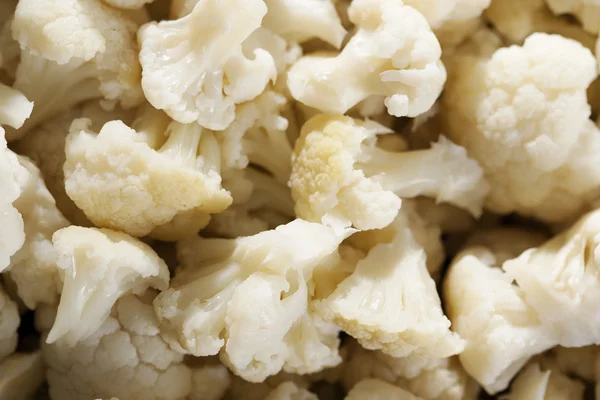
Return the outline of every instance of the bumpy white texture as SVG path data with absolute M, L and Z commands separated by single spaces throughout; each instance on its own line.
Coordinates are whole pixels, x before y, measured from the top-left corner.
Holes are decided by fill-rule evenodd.
M 311 55 L 300 58 L 291 68 L 288 75 L 288 87 L 293 97 L 300 102 L 325 112 L 344 113 L 355 105 L 373 95 L 385 96 L 385 104 L 389 114 L 399 117 L 405 116 L 414 117 L 430 109 L 439 95 L 446 80 L 446 72 L 440 60 L 441 48 L 426 20 L 418 11 L 405 5 L 402 0 L 354 0 L 348 9 L 349 18 L 359 29 L 337 56 Z

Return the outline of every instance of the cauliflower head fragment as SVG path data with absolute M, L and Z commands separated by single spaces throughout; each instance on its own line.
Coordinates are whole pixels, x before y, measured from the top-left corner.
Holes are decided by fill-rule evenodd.
M 238 375 L 251 382 L 260 382 L 283 369 L 305 374 L 338 364 L 341 360 L 337 353 L 338 329 L 332 329 L 309 312 L 309 280 L 315 266 L 335 251 L 348 232 L 337 234 L 329 227 L 296 219 L 288 224 L 253 236 L 234 239 L 206 239 L 194 236 L 178 243 L 178 258 L 183 265 L 176 274 L 169 289 L 159 294 L 153 303 L 162 328 L 162 334 L 172 347 L 180 351 L 198 356 L 214 355 L 221 352 L 221 359 Z
M 138 39 L 141 47 L 140 56 L 143 71 L 142 86 L 148 101 L 155 107 L 163 110 L 176 121 L 183 123 L 197 122 L 208 129 L 223 130 L 234 121 L 236 104 L 251 100 L 263 92 L 268 83 L 276 80 L 277 72 L 275 61 L 271 53 L 263 48 L 260 40 L 243 44 L 260 26 L 267 9 L 262 0 L 200 0 L 190 14 L 173 21 L 152 22 L 143 26 L 138 33 Z
M 321 114 L 314 117 L 305 123 L 294 151 L 290 184 L 296 207 L 296 215 L 311 221 L 318 221 L 335 226 L 348 226 L 353 225 L 359 229 L 378 229 L 389 225 L 396 216 L 401 205 L 400 197 L 415 197 L 421 195 L 435 197 L 438 201 L 452 203 L 467 209 L 474 215 L 479 215 L 488 188 L 483 179 L 483 172 L 476 162 L 467 157 L 465 150 L 442 137 L 439 141 L 426 150 L 401 152 L 391 152 L 377 147 L 377 135 L 391 133 L 389 129 L 372 121 L 359 121 L 348 117 Z
M 288 87 L 293 97 L 300 102 L 325 112 L 344 113 L 355 105 L 373 95 L 385 96 L 385 104 L 389 114 L 399 117 L 407 116 L 414 117 L 430 109 L 439 95 L 446 79 L 446 72 L 440 60 L 441 48 L 426 20 L 417 10 L 405 5 L 402 0 L 354 0 L 348 9 L 349 18 L 359 29 L 337 56 L 311 55 L 300 58 L 291 68 L 288 75 Z
M 0 285 L 0 365 L 5 358 L 14 352 L 17 346 L 18 336 L 17 332 L 20 322 L 19 312 L 16 303 L 9 297 Z
M 600 209 L 584 216 L 571 228 L 538 247 L 527 250 L 518 257 L 505 262 L 502 267 L 509 277 L 514 279 L 524 293 L 527 301 L 537 312 L 543 322 L 558 338 L 558 344 L 568 347 L 578 347 L 600 343 L 600 318 L 596 312 L 600 300 Z
M 60 339 L 70 345 L 86 339 L 94 334 L 109 316 L 113 305 L 122 296 L 129 293 L 141 295 L 149 288 L 167 289 L 169 281 L 169 271 L 166 265 L 149 246 L 123 233 L 106 229 L 86 228 L 73 226 L 58 230 L 51 239 L 58 254 L 57 266 L 64 271 L 64 281 L 56 318 L 46 340 L 50 344 Z
M 161 112 L 149 108 L 140 114 L 132 129 L 120 121 L 111 121 L 105 124 L 98 134 L 91 132 L 91 121 L 86 119 L 75 120 L 65 145 L 66 159 L 64 166 L 66 192 L 78 207 L 82 209 L 90 220 L 99 226 L 125 231 L 134 236 L 144 236 L 171 222 L 180 214 L 187 213 L 182 219 L 173 222 L 165 239 L 176 240 L 180 237 L 196 233 L 209 222 L 205 214 L 220 212 L 231 204 L 231 195 L 221 187 L 220 165 L 220 148 L 214 133 L 196 124 L 181 124 L 170 120 Z
M 494 212 L 503 213 L 517 212 L 555 223 L 578 215 L 600 182 L 597 166 L 599 161 L 600 131 L 589 119 L 590 109 L 586 97 L 586 89 L 597 75 L 597 67 L 590 51 L 577 42 L 560 36 L 537 33 L 527 38 L 523 46 L 513 46 L 497 50 L 490 59 L 467 57 L 456 62 L 444 96 L 446 126 L 449 137 L 466 148 L 470 155 L 481 164 L 491 189 L 485 206 Z

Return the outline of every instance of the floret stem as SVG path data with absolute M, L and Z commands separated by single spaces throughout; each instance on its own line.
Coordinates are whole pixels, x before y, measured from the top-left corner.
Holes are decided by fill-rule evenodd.
M 197 124 L 183 124 L 176 122 L 171 122 L 167 128 L 168 139 L 158 151 L 163 155 L 179 162 L 185 166 L 195 168 L 198 149 L 203 132 L 203 128 Z
M 29 101 L 22 93 L 18 91 L 0 83 L 0 125 L 7 125 L 16 129 L 20 128 L 31 113 L 33 108 L 33 103 Z

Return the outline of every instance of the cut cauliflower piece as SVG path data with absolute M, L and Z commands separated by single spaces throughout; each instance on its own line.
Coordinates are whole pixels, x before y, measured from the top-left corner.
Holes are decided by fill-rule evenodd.
M 12 256 L 8 270 L 11 278 L 17 286 L 18 295 L 28 308 L 33 309 L 40 303 L 53 304 L 57 303 L 62 283 L 60 271 L 56 266 L 58 255 L 51 242 L 54 232 L 69 225 L 69 223 L 56 207 L 54 200 L 48 191 L 37 167 L 27 158 L 20 156 L 19 162 L 27 171 L 27 177 L 21 184 L 21 193 L 19 197 L 14 203 L 24 222 L 25 240 L 23 246 Z
M 133 120 L 136 111 L 128 110 L 117 107 L 110 111 L 105 111 L 97 101 L 86 103 L 71 109 L 43 123 L 33 130 L 20 140 L 11 144 L 17 153 L 24 155 L 33 160 L 41 172 L 48 190 L 54 199 L 58 208 L 65 217 L 72 223 L 79 226 L 91 226 L 91 222 L 87 218 L 84 212 L 80 210 L 68 196 L 65 191 L 65 183 L 63 166 L 65 162 L 65 143 L 72 121 L 78 118 L 88 118 L 92 121 L 91 129 L 95 132 L 100 130 L 104 124 L 112 120 L 120 120 L 129 125 Z
M 184 356 L 170 349 L 159 335 L 159 325 L 153 312 L 150 299 L 130 295 L 121 298 L 113 308 L 112 313 L 104 323 L 90 337 L 71 346 L 63 338 L 51 344 L 42 342 L 42 350 L 48 369 L 47 374 L 50 398 L 69 400 L 109 399 L 114 396 L 123 399 L 166 400 L 187 400 L 192 388 L 193 371 L 183 363 Z M 213 382 L 213 386 L 218 386 L 221 382 Z
M 554 370 L 550 370 L 542 371 L 539 364 L 535 363 L 531 363 L 521 371 L 512 384 L 510 392 L 502 397 L 503 399 L 510 400 L 572 400 L 583 399 L 584 391 L 585 387 L 583 383 L 569 378 L 558 371 Z
M 16 302 L 11 300 L 2 287 L 0 285 L 0 364 L 8 356 L 14 352 L 17 346 L 18 337 L 17 330 L 20 324 L 20 318 Z
M 440 60 L 441 48 L 426 20 L 418 11 L 405 5 L 402 0 L 354 0 L 348 9 L 349 18 L 359 29 L 337 56 L 313 55 L 302 57 L 291 68 L 288 75 L 288 86 L 292 96 L 298 101 L 325 112 L 344 113 L 355 105 L 373 95 L 385 96 L 385 104 L 389 114 L 398 117 L 414 117 L 430 109 L 439 95 L 446 79 L 446 72 Z
M 143 109 L 131 129 L 121 121 L 111 121 L 105 124 L 98 134 L 91 132 L 91 121 L 87 119 L 75 120 L 66 141 L 65 186 L 67 194 L 92 222 L 99 226 L 122 230 L 134 236 L 151 235 L 154 229 L 170 224 L 178 215 L 188 212 L 185 216 L 164 229 L 169 229 L 168 235 L 162 234 L 160 238 L 174 240 L 195 233 L 208 223 L 207 213 L 221 212 L 231 204 L 231 196 L 221 185 L 220 169 L 221 165 L 220 148 L 214 134 L 196 124 L 182 124 L 172 121 L 161 112 L 148 107 Z
M 106 229 L 86 228 L 72 226 L 56 231 L 51 239 L 58 254 L 57 266 L 64 271 L 64 282 L 55 322 L 47 337 L 47 342 L 52 343 L 62 338 L 65 343 L 72 345 L 93 335 L 109 316 L 112 307 L 121 296 L 130 293 L 141 295 L 147 288 L 167 289 L 169 281 L 169 271 L 166 265 L 149 246 L 123 233 Z
M 20 128 L 31 114 L 33 109 L 33 103 L 28 100 L 23 93 L 0 82 L 0 125 L 7 125 L 15 129 Z
M 494 394 L 508 387 L 510 381 L 527 362 L 531 357 L 556 345 L 555 337 L 542 322 L 536 312 L 527 302 L 523 293 L 500 268 L 493 251 L 484 246 L 473 246 L 456 255 L 445 278 L 443 291 L 445 307 L 455 332 L 466 341 L 465 349 L 459 356 L 461 362 L 466 371 L 490 394 Z
M 591 52 L 576 42 L 556 35 L 532 34 L 522 47 L 514 46 L 497 50 L 490 59 L 466 57 L 455 64 L 452 78 L 447 83 L 444 99 L 447 134 L 467 150 L 481 165 L 491 189 L 485 206 L 496 213 L 517 212 L 551 222 L 558 222 L 577 216 L 583 210 L 600 181 L 600 174 L 595 166 L 599 163 L 600 131 L 590 119 L 590 108 L 586 99 L 586 89 L 597 74 L 597 68 Z
M 106 6 L 99 0 L 55 0 L 49 1 L 25 0 L 19 2 L 12 25 L 14 34 L 23 48 L 14 86 L 36 105 L 30 117 L 20 129 L 9 131 L 9 140 L 20 137 L 45 120 L 87 100 L 96 99 L 105 99 L 113 103 L 118 100 L 126 109 L 140 104 L 143 98 L 140 81 L 142 72 L 137 57 L 138 49 L 134 38 L 139 24 L 127 14 Z
M 45 380 L 45 370 L 41 352 L 38 351 L 30 354 L 20 353 L 16 353 L 0 363 L 0 400 L 19 400 L 34 399 L 36 392 Z
M 524 294 L 527 302 L 536 310 L 544 324 L 558 337 L 558 344 L 568 347 L 578 347 L 600 343 L 600 318 L 595 311 L 600 300 L 600 209 L 584 216 L 571 228 L 538 247 L 529 249 L 516 258 L 505 262 L 502 267 L 509 277 L 515 280 Z
M 434 282 L 427 270 L 424 250 L 417 243 L 408 226 L 399 231 L 391 242 L 379 244 L 372 248 L 364 259 L 359 261 L 353 273 L 339 284 L 333 293 L 318 304 L 318 309 L 326 319 L 330 320 L 352 336 L 366 349 L 379 350 L 395 357 L 403 357 L 415 355 L 431 358 L 444 358 L 460 353 L 464 347 L 464 343 L 458 335 L 450 331 L 450 322 L 444 315 Z
M 176 121 L 183 123 L 197 122 L 208 129 L 223 130 L 234 121 L 236 104 L 254 99 L 262 92 L 270 81 L 275 81 L 277 74 L 275 60 L 268 50 L 256 46 L 256 40 L 244 47 L 244 42 L 258 29 L 267 10 L 263 0 L 200 0 L 190 14 L 173 21 L 153 22 L 143 26 L 137 35 L 141 46 L 140 59 L 143 71 L 142 86 L 146 97 L 153 106 L 164 111 Z
M 296 143 L 292 160 L 292 170 L 290 185 L 297 215 L 308 220 L 343 227 L 353 225 L 359 229 L 378 229 L 389 225 L 396 216 L 401 204 L 400 197 L 415 197 L 421 195 L 436 197 L 437 201 L 455 204 L 468 210 L 475 215 L 479 215 L 484 198 L 487 192 L 487 185 L 482 179 L 483 174 L 477 163 L 467 157 L 465 150 L 443 138 L 427 150 L 400 152 L 392 152 L 376 147 L 376 135 L 391 133 L 389 129 L 371 121 L 362 122 L 348 117 L 321 114 L 304 123 L 300 138 Z
M 357 384 L 347 395 L 346 400 L 362 400 L 366 399 L 373 400 L 424 400 L 422 397 L 418 397 L 403 389 L 378 379 L 365 379 Z
M 595 35 L 600 31 L 600 1 L 596 0 L 546 0 L 547 4 L 554 14 L 558 15 L 565 14 L 571 14 L 577 17 L 581 22 L 585 30 Z
M 193 236 L 178 243 L 178 257 L 183 266 L 175 275 L 170 288 L 159 295 L 153 303 L 162 327 L 162 335 L 174 349 L 198 356 L 214 355 L 221 352 L 221 358 L 236 374 L 251 382 L 260 382 L 284 368 L 306 373 L 315 372 L 341 362 L 337 352 L 337 329 L 333 332 L 319 325 L 309 313 L 309 294 L 307 283 L 315 266 L 325 258 L 335 252 L 339 244 L 349 232 L 337 234 L 330 228 L 301 220 L 297 220 L 273 230 L 262 232 L 253 236 L 234 239 L 206 239 Z
M 23 244 L 25 239 L 24 224 L 22 217 L 13 204 L 21 194 L 21 183 L 27 179 L 27 171 L 18 161 L 17 155 L 7 148 L 7 144 L 4 133 L 4 129 L 0 126 L 0 272 L 7 268 L 10 262 L 11 256 L 19 250 Z

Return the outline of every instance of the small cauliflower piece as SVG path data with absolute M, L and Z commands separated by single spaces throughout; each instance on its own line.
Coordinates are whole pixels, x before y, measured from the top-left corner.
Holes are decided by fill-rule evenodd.
M 20 298 L 28 308 L 33 309 L 40 303 L 53 304 L 57 303 L 62 283 L 60 271 L 56 266 L 58 255 L 52 244 L 52 236 L 54 232 L 69 225 L 69 223 L 56 207 L 54 200 L 48 191 L 37 167 L 26 157 L 19 156 L 19 164 L 27 170 L 27 177 L 21 183 L 21 193 L 18 199 L 13 203 L 22 217 L 24 223 L 25 239 L 23 246 L 11 257 L 8 273 L 15 284 Z
M 170 349 L 159 335 L 159 327 L 151 305 L 151 298 L 141 298 L 132 295 L 121 298 L 113 308 L 111 315 L 90 337 L 71 346 L 63 338 L 51 344 L 42 341 L 42 351 L 48 368 L 47 375 L 51 399 L 71 400 L 108 399 L 114 397 L 121 399 L 168 400 L 187 400 L 192 389 L 193 371 L 183 363 L 184 356 Z M 221 382 L 213 382 L 213 386 L 219 386 Z
M 391 130 L 371 121 L 359 121 L 348 117 L 321 114 L 306 122 L 302 128 L 301 137 L 296 143 L 292 160 L 292 170 L 290 185 L 297 215 L 310 221 L 317 221 L 334 226 L 354 226 L 361 230 L 382 228 L 390 224 L 396 216 L 401 205 L 400 197 L 415 197 L 421 195 L 434 197 L 440 202 L 448 202 L 465 208 L 475 215 L 479 215 L 484 198 L 487 192 L 487 185 L 482 179 L 483 174 L 476 162 L 468 158 L 464 149 L 443 138 L 426 150 L 401 152 L 392 152 L 376 147 L 377 134 L 389 134 Z
M 18 337 L 17 330 L 20 324 L 20 318 L 17 305 L 5 292 L 1 285 L 0 287 L 0 363 L 8 356 L 14 352 L 17 346 Z M 0 397 L 2 394 L 0 390 Z
M 15 129 L 22 127 L 26 120 L 31 115 L 33 108 L 33 103 L 28 100 L 23 93 L 0 82 L 0 125 L 7 125 Z
M 171 121 L 162 112 L 149 108 L 143 108 L 131 129 L 121 121 L 111 121 L 105 124 L 98 134 L 91 131 L 91 121 L 87 119 L 74 120 L 66 141 L 66 160 L 64 166 L 66 192 L 76 205 L 83 210 L 88 218 L 98 226 L 125 231 L 134 236 L 144 236 L 159 230 L 160 239 L 175 240 L 197 232 L 209 222 L 206 214 L 222 211 L 231 204 L 231 196 L 221 185 L 220 170 L 221 166 L 220 147 L 214 134 L 196 124 L 183 124 Z
M 518 257 L 505 262 L 502 267 L 509 277 L 515 280 L 524 294 L 527 302 L 536 310 L 543 322 L 558 338 L 557 344 L 568 347 L 578 347 L 600 343 L 600 318 L 595 311 L 600 301 L 600 209 L 584 216 L 569 229 L 536 248 L 528 249 Z
M 348 394 L 345 400 L 362 400 L 366 399 L 373 400 L 423 400 L 423 398 L 418 397 L 403 389 L 378 379 L 365 379 L 357 384 Z
M 23 244 L 25 239 L 24 224 L 22 217 L 13 204 L 21 194 L 21 183 L 27 179 L 27 171 L 18 161 L 17 155 L 7 148 L 7 144 L 4 133 L 4 129 L 0 126 L 0 272 L 7 268 L 10 263 L 11 256 L 19 250 Z
M 111 102 L 119 101 L 124 107 L 132 107 L 140 104 L 143 98 L 140 84 L 141 70 L 137 57 L 138 50 L 134 37 L 139 26 L 132 16 L 103 4 L 100 0 L 55 0 L 49 1 L 25 0 L 19 2 L 12 25 L 13 34 L 22 47 L 21 60 L 16 72 L 14 88 L 21 91 L 27 98 L 35 103 L 32 115 L 20 129 L 8 133 L 11 140 L 21 137 L 41 122 L 87 100 L 103 98 Z
M 465 370 L 490 394 L 494 394 L 507 388 L 511 380 L 533 355 L 540 353 L 556 345 L 556 340 L 551 330 L 547 329 L 536 312 L 527 302 L 524 294 L 501 269 L 496 267 L 500 265 L 493 251 L 483 246 L 474 246 L 466 249 L 455 257 L 445 278 L 443 291 L 445 308 L 452 323 L 453 329 L 466 343 L 464 351 L 458 356 Z
M 360 344 L 367 349 L 378 350 L 395 357 L 403 357 L 415 355 L 431 358 L 444 358 L 460 353 L 464 347 L 464 343 L 458 335 L 450 331 L 450 322 L 443 313 L 440 300 L 433 280 L 427 270 L 424 250 L 417 243 L 408 226 L 399 231 L 391 242 L 379 244 L 372 248 L 364 259 L 358 262 L 353 273 L 339 284 L 333 293 L 318 304 L 318 310 L 326 318 L 357 339 Z
M 307 283 L 315 266 L 328 256 L 335 252 L 339 244 L 349 232 L 337 234 L 330 228 L 301 220 L 295 220 L 274 230 L 262 232 L 253 236 L 234 239 L 209 239 L 191 237 L 178 243 L 178 257 L 183 266 L 175 275 L 169 289 L 159 294 L 154 303 L 155 311 L 161 323 L 163 336 L 174 349 L 197 356 L 215 355 L 221 351 L 221 359 L 238 375 L 251 382 L 260 382 L 284 369 L 306 374 L 336 365 L 341 361 L 337 353 L 338 331 L 318 322 L 309 310 L 309 293 Z
M 60 339 L 71 346 L 78 342 L 86 339 L 96 332 L 109 316 L 112 307 L 119 298 L 129 293 L 141 295 L 149 288 L 167 289 L 169 281 L 169 271 L 166 265 L 149 246 L 123 233 L 106 229 L 86 228 L 73 226 L 58 230 L 51 239 L 58 254 L 57 266 L 64 271 L 64 282 L 55 322 L 47 337 L 47 342 L 52 343 Z
M 580 20 L 585 30 L 595 35 L 600 31 L 600 1 L 596 0 L 546 0 L 547 4 L 554 14 L 558 15 L 565 14 L 572 14 Z
M 585 387 L 583 383 L 569 378 L 558 371 L 554 370 L 550 370 L 542 371 L 539 364 L 535 363 L 531 363 L 521 371 L 512 384 L 510 392 L 502 397 L 503 399 L 510 400 L 572 400 L 583 399 Z
M 26 400 L 33 399 L 36 392 L 45 380 L 45 369 L 41 352 L 37 352 L 28 354 L 20 353 L 16 353 L 0 363 L 0 400 Z
M 253 41 L 244 47 L 244 43 L 259 27 L 267 9 L 262 0 L 201 0 L 194 7 L 191 13 L 177 20 L 147 23 L 139 30 L 138 39 L 141 47 L 140 60 L 142 67 L 142 87 L 149 102 L 155 107 L 163 110 L 176 121 L 183 123 L 196 122 L 209 129 L 224 130 L 234 121 L 236 104 L 251 100 L 263 92 L 268 83 L 275 80 L 277 76 L 275 60 L 269 51 L 257 46 L 261 41 Z
M 355 105 L 373 95 L 385 96 L 385 104 L 389 114 L 398 117 L 414 117 L 430 109 L 439 95 L 446 79 L 446 72 L 440 58 L 442 49 L 424 17 L 412 7 L 406 6 L 402 0 L 354 0 L 348 9 L 349 18 L 359 29 L 337 56 L 325 55 L 311 55 L 300 58 L 291 68 L 288 75 L 288 86 L 292 96 L 298 101 L 322 111 L 343 114 Z
M 485 207 L 502 214 L 516 212 L 550 222 L 560 222 L 576 216 L 584 210 L 600 181 L 600 174 L 595 166 L 599 163 L 600 132 L 593 122 L 589 120 L 590 110 L 586 97 L 586 89 L 597 75 L 597 68 L 591 52 L 575 41 L 558 36 L 536 33 L 527 38 L 523 46 L 513 46 L 496 51 L 490 59 L 465 57 L 455 63 L 452 77 L 445 88 L 444 103 L 445 123 L 449 137 L 466 148 L 470 155 L 481 164 L 491 188 Z
M 270 392 L 263 400 L 318 400 L 317 396 L 306 389 L 299 387 L 293 382 L 284 382 Z

